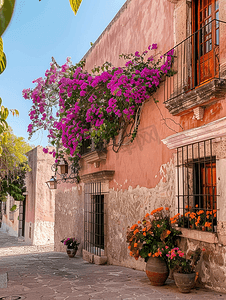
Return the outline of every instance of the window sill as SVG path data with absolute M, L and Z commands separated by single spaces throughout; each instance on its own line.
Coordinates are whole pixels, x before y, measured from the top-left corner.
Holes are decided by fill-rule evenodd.
M 87 163 L 89 164 L 96 163 L 101 161 L 106 160 L 107 156 L 106 151 L 92 151 L 92 152 L 82 155 L 82 159 Z
M 197 240 L 203 242 L 214 244 L 214 243 L 218 243 L 217 233 L 216 235 L 216 233 L 200 231 L 198 230 L 184 228 L 178 227 L 178 231 L 179 229 L 182 233 L 182 237 Z
M 206 105 L 216 101 L 216 100 L 225 96 L 226 90 L 226 80 L 212 79 L 212 80 L 196 88 L 189 91 L 183 93 L 178 96 L 171 95 L 173 96 L 165 102 L 165 106 L 169 111 L 173 115 L 179 115 L 183 114 L 188 113 L 194 109 L 195 107 L 200 106 Z

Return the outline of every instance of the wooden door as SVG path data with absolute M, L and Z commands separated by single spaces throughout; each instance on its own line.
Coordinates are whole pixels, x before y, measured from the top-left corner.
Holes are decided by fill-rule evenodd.
M 219 47 L 219 22 L 217 21 L 219 18 L 219 0 L 199 0 L 196 8 L 194 20 L 198 23 L 192 28 L 197 30 L 196 39 L 196 59 L 197 81 L 196 79 L 197 85 L 199 85 L 212 78 L 218 76 L 219 70 L 219 63 L 218 59 Z
M 202 168 L 202 192 L 204 196 L 204 200 L 203 207 L 208 210 L 212 210 L 217 208 L 216 197 L 216 163 L 211 163 L 204 165 Z

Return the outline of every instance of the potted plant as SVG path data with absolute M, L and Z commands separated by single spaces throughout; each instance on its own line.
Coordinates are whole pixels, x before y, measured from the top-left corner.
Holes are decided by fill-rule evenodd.
M 66 238 L 61 241 L 64 245 L 68 246 L 67 247 L 67 252 L 68 256 L 72 258 L 73 257 L 74 257 L 78 249 L 79 244 L 75 238 Z
M 199 209 L 197 204 L 193 210 L 189 205 L 185 206 L 185 214 L 183 215 L 178 214 L 172 218 L 171 218 L 173 223 L 177 223 L 179 227 L 183 227 L 188 228 L 199 230 L 212 232 L 215 227 L 217 223 L 217 210 L 215 209 Z
M 195 268 L 201 256 L 202 250 L 199 248 L 194 251 L 190 251 L 189 255 L 186 257 L 185 253 L 182 251 L 177 247 L 171 249 L 167 255 L 166 253 L 166 255 L 168 259 L 168 265 L 169 267 L 173 272 L 175 283 L 177 286 L 180 292 L 185 293 L 189 293 L 191 289 L 195 286 L 196 275 Z
M 149 214 L 146 214 L 142 221 L 139 221 L 131 227 L 128 227 L 127 232 L 127 241 L 129 244 L 130 256 L 133 256 L 136 260 L 140 257 L 145 259 L 146 265 L 146 273 L 152 285 L 163 285 L 166 280 L 168 276 L 169 272 L 166 260 L 166 255 L 169 251 L 171 249 L 175 247 L 176 240 L 177 240 L 181 232 L 172 227 L 169 214 L 169 209 L 167 206 L 165 209 L 161 207 L 154 210 Z

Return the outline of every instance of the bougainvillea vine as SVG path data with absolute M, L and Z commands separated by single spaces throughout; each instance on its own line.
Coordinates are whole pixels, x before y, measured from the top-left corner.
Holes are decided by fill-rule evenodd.
M 48 130 L 48 136 L 50 144 L 56 148 L 51 152 L 58 162 L 60 156 L 66 153 L 76 165 L 81 157 L 81 151 L 84 140 L 91 139 L 97 144 L 103 142 L 109 145 L 111 140 L 114 144 L 119 132 L 123 129 L 125 130 L 130 125 L 132 129 L 130 132 L 130 140 L 132 143 L 137 131 L 137 124 L 135 124 L 136 115 L 143 103 L 156 91 L 164 77 L 170 75 L 173 57 L 173 49 L 164 56 L 157 59 L 152 55 L 147 58 L 148 52 L 157 49 L 157 44 L 153 44 L 148 47 L 148 51 L 141 53 L 137 51 L 133 54 L 123 54 L 119 56 L 127 61 L 123 67 L 113 67 L 108 61 L 100 67 L 95 67 L 91 74 L 84 70 L 85 60 L 73 66 L 69 60 L 61 67 L 54 62 L 50 64 L 50 69 L 45 72 L 45 77 L 36 79 L 32 82 L 36 84 L 35 89 L 29 89 L 23 90 L 23 95 L 25 99 L 31 99 L 33 103 L 29 113 L 31 121 L 28 130 L 30 137 L 39 129 Z M 48 148 L 44 148 L 44 152 L 48 153 Z

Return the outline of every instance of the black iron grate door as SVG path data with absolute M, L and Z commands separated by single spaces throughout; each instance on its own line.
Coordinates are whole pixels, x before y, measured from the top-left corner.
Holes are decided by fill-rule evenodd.
M 102 190 L 101 186 L 101 182 L 95 182 L 93 183 L 89 183 L 85 185 L 85 196 L 84 219 L 84 246 L 85 250 L 89 251 L 89 252 L 99 256 L 104 255 L 105 237 L 105 228 L 106 228 L 105 224 L 106 220 L 105 213 L 105 196 Z

